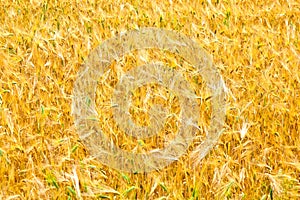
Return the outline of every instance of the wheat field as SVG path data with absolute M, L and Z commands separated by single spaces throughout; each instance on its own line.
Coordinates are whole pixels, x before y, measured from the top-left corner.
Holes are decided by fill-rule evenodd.
M 118 0 L 96 1 L 16 0 L 10 1 L 0 0 L 0 199 L 196 199 L 300 199 L 300 2 L 296 0 L 253 0 L 249 1 L 235 0 L 208 0 L 192 1 L 180 0 L 156 1 L 144 0 L 122 1 Z M 128 30 L 135 30 L 143 27 L 154 27 L 172 30 L 192 38 L 213 57 L 213 61 L 226 85 L 226 117 L 223 132 L 215 146 L 206 157 L 197 163 L 189 154 L 197 144 L 196 140 L 187 153 L 177 161 L 162 169 L 149 173 L 128 173 L 112 169 L 93 157 L 78 135 L 71 112 L 73 85 L 80 67 L 92 51 L 105 40 Z M 127 150 L 133 150 L 142 143 L 119 134 L 114 142 L 124 144 Z M 168 54 L 162 55 L 159 51 L 149 50 L 149 58 L 162 60 L 167 63 L 177 62 L 175 58 Z M 99 85 L 97 102 L 108 101 L 111 88 Z M 134 52 L 122 60 L 128 68 L 141 63 Z M 109 131 L 111 122 L 111 112 L 100 116 L 100 122 L 107 120 L 103 129 Z M 147 124 L 147 116 L 144 112 L 133 115 L 138 123 Z M 178 101 L 167 100 L 174 113 L 178 112 Z M 171 126 L 165 131 L 167 140 L 176 131 L 176 127 Z M 113 87 L 116 74 L 112 73 L 105 83 Z M 149 141 L 145 149 L 153 149 L 154 141 Z M 141 88 L 135 92 L 143 97 L 145 89 Z M 202 119 L 208 121 L 209 109 Z M 136 97 L 133 101 L 138 105 L 141 98 Z M 159 103 L 167 103 L 154 98 Z

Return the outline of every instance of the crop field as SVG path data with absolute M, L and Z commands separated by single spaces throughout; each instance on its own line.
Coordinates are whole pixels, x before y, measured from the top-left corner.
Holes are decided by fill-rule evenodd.
M 300 2 L 296 0 L 190 0 L 134 0 L 130 1 L 110 0 L 103 1 L 89 0 L 80 1 L 54 0 L 0 0 L 0 199 L 133 199 L 259 199 L 263 200 L 300 199 Z M 194 149 L 206 138 L 206 130 L 210 123 L 211 105 L 209 94 L 201 77 L 190 64 L 170 52 L 156 49 L 140 50 L 134 51 L 113 62 L 108 73 L 98 81 L 95 104 L 98 114 L 96 120 L 105 134 L 111 136 L 111 141 L 124 150 L 135 153 L 146 152 L 164 147 L 175 136 L 178 129 L 176 121 L 181 109 L 178 98 L 167 88 L 151 83 L 132 91 L 132 105 L 129 112 L 134 122 L 143 126 L 149 125 L 149 110 L 153 104 L 160 104 L 172 113 L 156 136 L 142 140 L 127 135 L 115 124 L 110 101 L 118 80 L 120 67 L 125 72 L 156 60 L 175 70 L 180 71 L 193 88 L 198 96 L 206 101 L 198 101 L 200 109 L 197 136 L 183 156 L 166 167 L 147 173 L 130 173 L 113 169 L 98 160 L 80 137 L 72 113 L 72 100 L 75 82 L 84 63 L 92 51 L 106 40 L 130 30 L 138 30 L 145 27 L 152 27 L 175 31 L 188 37 L 196 42 L 212 56 L 213 62 L 225 84 L 226 114 L 224 125 L 217 143 L 203 159 L 197 159 Z M 142 103 L 149 97 L 148 104 Z

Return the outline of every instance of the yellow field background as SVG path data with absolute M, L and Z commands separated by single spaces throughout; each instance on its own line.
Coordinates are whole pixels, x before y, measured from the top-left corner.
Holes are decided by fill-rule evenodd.
M 135 1 L 77 1 L 0 0 L 0 199 L 270 199 L 300 199 L 300 6 L 300 2 L 295 0 L 229 0 L 177 1 L 173 0 Z M 223 133 L 214 149 L 195 167 L 193 159 L 188 154 L 164 169 L 145 174 L 134 174 L 119 172 L 103 165 L 91 156 L 77 134 L 71 113 L 72 93 L 73 85 L 78 71 L 90 52 L 105 40 L 127 30 L 134 30 L 142 27 L 153 27 L 164 28 L 184 34 L 198 42 L 213 58 L 214 63 L 222 76 L 227 87 L 226 108 L 226 120 Z M 124 142 L 120 136 L 120 143 Z

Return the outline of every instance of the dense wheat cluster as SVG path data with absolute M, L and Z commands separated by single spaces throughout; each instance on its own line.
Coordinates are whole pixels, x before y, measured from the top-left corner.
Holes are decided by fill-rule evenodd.
M 236 0 L 164 1 L 111 1 L 50 1 L 26 0 L 10 1 L 0 0 L 0 199 L 261 199 L 300 199 L 300 14 L 300 2 L 295 0 L 266 0 L 240 1 Z M 198 139 L 194 141 L 186 155 L 169 166 L 151 173 L 135 174 L 116 171 L 104 165 L 92 156 L 78 135 L 71 112 L 73 86 L 79 69 L 93 49 L 100 45 L 103 41 L 127 30 L 135 30 L 141 27 L 155 27 L 173 30 L 192 38 L 213 57 L 213 61 L 226 85 L 226 119 L 223 132 L 214 149 L 197 165 L 190 153 L 204 137 L 205 128 L 209 121 L 210 107 L 209 103 L 200 105 L 201 112 L 199 122 L 201 128 Z M 171 118 L 155 140 L 136 140 L 126 136 L 114 126 L 111 111 L 103 112 L 104 106 L 98 106 L 99 122 L 106 133 L 116 134 L 113 142 L 129 151 L 145 151 L 164 146 L 164 143 L 173 138 L 177 128 Z M 158 91 L 169 98 L 152 98 L 150 104 L 164 104 L 175 114 L 179 112 L 178 101 L 167 88 L 149 84 L 134 91 L 133 103 L 138 108 L 148 90 Z M 99 80 L 96 104 L 103 105 L 109 101 L 111 91 L 116 84 L 116 61 L 111 67 L 111 73 L 104 79 Z M 151 49 L 141 54 L 147 54 L 149 60 L 158 59 L 177 70 L 192 68 L 188 63 L 181 63 L 177 56 Z M 148 61 L 139 58 L 139 52 L 134 52 L 118 61 L 125 70 Z M 185 76 L 205 99 L 209 99 L 204 91 L 200 76 L 191 76 L 188 72 Z M 131 113 L 136 123 L 147 125 L 147 113 L 132 109 Z

